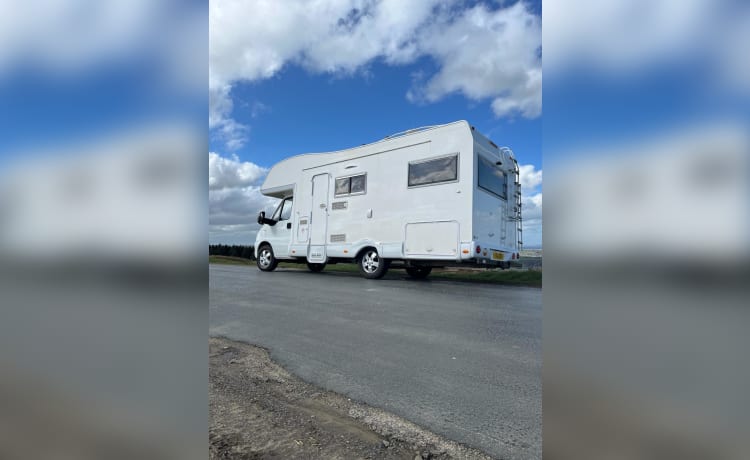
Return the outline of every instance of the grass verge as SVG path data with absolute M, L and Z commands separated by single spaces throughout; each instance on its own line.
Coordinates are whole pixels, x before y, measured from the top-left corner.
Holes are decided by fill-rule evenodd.
M 435 269 L 429 278 L 457 281 L 535 287 L 542 287 L 542 270 L 508 270 L 498 271 L 494 270 L 478 271 L 447 270 Z M 209 263 L 236 265 L 255 265 L 254 261 L 237 257 L 223 256 L 209 256 Z M 343 264 L 326 265 L 325 272 L 347 273 L 358 274 L 360 269 L 354 264 Z M 278 268 L 293 269 L 306 269 L 304 264 L 281 262 Z M 395 267 L 386 277 L 390 278 L 394 276 L 399 277 L 403 276 L 405 272 Z
M 472 282 L 478 282 L 498 284 L 537 287 L 542 287 L 542 272 L 537 270 L 509 270 L 499 271 L 490 270 L 486 271 L 473 272 L 451 271 L 434 271 L 430 276 L 431 278 L 463 281 Z
M 209 255 L 209 264 L 216 264 L 239 265 L 255 265 L 254 261 L 248 259 L 237 257 L 227 256 L 213 255 Z

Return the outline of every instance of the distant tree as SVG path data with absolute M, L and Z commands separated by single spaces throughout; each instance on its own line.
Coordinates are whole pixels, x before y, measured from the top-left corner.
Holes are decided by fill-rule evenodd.
M 248 259 L 251 260 L 255 260 L 254 253 L 254 246 L 250 245 L 237 245 L 215 244 L 209 244 L 209 255 L 228 256 Z

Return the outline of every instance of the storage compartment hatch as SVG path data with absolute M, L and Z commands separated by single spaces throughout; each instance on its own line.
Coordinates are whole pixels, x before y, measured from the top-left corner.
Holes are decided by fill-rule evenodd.
M 454 258 L 458 255 L 459 241 L 459 227 L 458 222 L 452 221 L 446 222 L 428 222 L 410 223 L 406 225 L 405 255 L 408 257 L 431 258 Z

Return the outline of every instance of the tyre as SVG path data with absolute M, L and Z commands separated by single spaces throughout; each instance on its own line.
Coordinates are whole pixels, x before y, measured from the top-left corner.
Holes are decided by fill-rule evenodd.
M 307 265 L 308 269 L 312 272 L 318 273 L 323 271 L 326 265 L 325 263 L 312 263 L 308 262 Z
M 406 267 L 406 271 L 409 276 L 416 279 L 423 279 L 427 277 L 432 271 L 432 267 Z
M 274 257 L 273 251 L 270 245 L 264 244 L 259 248 L 257 260 L 257 265 L 260 270 L 268 272 L 275 270 L 278 264 L 278 260 Z
M 383 277 L 386 273 L 391 261 L 381 258 L 376 250 L 372 248 L 368 248 L 363 252 L 359 258 L 358 263 L 360 271 L 365 278 L 372 279 L 378 279 Z

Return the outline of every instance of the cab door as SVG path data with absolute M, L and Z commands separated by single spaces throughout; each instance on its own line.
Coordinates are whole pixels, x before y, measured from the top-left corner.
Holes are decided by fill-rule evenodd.
M 276 258 L 284 258 L 289 256 L 289 248 L 291 243 L 292 229 L 292 221 L 293 197 L 289 197 L 284 199 L 274 213 L 272 219 L 277 221 L 275 225 L 271 226 L 267 229 L 267 240 L 271 245 Z

